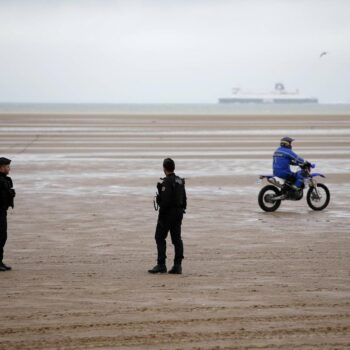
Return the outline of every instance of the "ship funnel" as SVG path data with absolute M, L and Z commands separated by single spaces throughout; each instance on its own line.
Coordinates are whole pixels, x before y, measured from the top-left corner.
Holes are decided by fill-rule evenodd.
M 279 82 L 280 83 L 276 83 L 275 86 L 275 91 L 284 92 L 285 90 L 284 84 L 283 84 Z

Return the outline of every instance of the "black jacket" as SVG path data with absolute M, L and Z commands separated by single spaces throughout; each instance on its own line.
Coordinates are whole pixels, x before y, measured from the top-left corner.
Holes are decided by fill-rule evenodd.
M 159 205 L 161 211 L 166 211 L 173 208 L 176 208 L 184 210 L 187 208 L 187 199 L 185 187 L 185 180 L 177 176 L 174 173 L 169 175 L 162 179 L 162 182 L 157 184 L 158 191 L 158 195 L 157 202 Z
M 13 183 L 11 178 L 6 175 L 2 173 L 0 173 L 0 210 L 5 211 L 3 210 L 7 210 L 10 207 L 14 208 L 14 203 L 15 191 L 13 188 Z

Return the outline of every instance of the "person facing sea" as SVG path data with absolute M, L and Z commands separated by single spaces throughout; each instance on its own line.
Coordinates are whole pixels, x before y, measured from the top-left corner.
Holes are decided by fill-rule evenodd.
M 155 235 L 158 256 L 157 257 L 157 265 L 147 271 L 152 274 L 159 273 L 167 273 L 166 260 L 166 238 L 170 230 L 171 239 L 175 250 L 174 264 L 169 273 L 172 274 L 182 274 L 183 246 L 183 242 L 181 236 L 181 226 L 183 218 L 183 215 L 187 207 L 187 199 L 185 187 L 185 180 L 179 177 L 174 173 L 175 167 L 175 163 L 172 159 L 168 158 L 163 161 L 163 170 L 166 177 L 161 180 L 163 181 L 157 184 L 158 193 L 157 198 L 157 203 L 159 206 L 159 212 Z

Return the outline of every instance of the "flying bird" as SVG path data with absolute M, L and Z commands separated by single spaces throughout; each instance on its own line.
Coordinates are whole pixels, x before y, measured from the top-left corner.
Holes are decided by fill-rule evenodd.
M 325 51 L 321 53 L 319 57 L 321 58 L 329 53 Z

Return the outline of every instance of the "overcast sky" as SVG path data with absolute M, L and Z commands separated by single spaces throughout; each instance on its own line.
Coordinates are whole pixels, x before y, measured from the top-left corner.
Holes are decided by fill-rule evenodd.
M 350 0 L 93 0 L 46 0 L 0 0 L 0 102 L 89 102 L 132 103 L 195 103 L 216 102 L 218 97 L 230 95 L 232 87 L 238 86 L 250 90 L 270 90 L 276 81 L 281 81 L 291 90 L 298 88 L 304 94 L 319 97 L 322 102 L 350 102 Z M 326 56 L 318 57 L 322 51 L 330 52 Z

